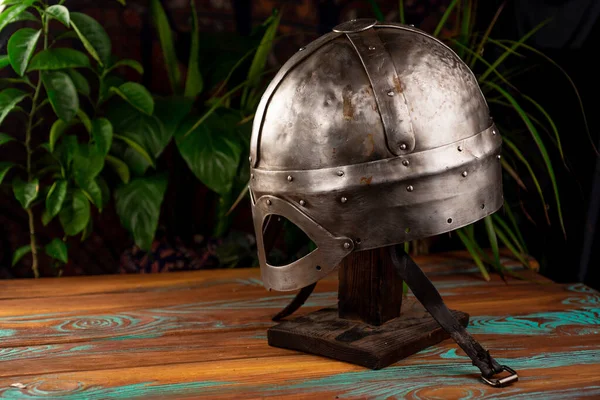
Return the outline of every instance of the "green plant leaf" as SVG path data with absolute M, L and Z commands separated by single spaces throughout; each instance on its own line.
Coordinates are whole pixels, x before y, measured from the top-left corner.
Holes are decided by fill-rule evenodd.
M 93 18 L 85 14 L 77 12 L 73 12 L 70 14 L 71 20 L 71 25 L 77 34 L 85 48 L 89 53 L 101 66 L 108 65 L 111 54 L 111 42 L 109 37 L 103 27 Z
M 113 87 L 117 87 L 125 83 L 124 79 L 118 76 L 114 75 L 109 75 L 100 81 L 99 94 L 99 104 L 103 103 L 110 99 L 113 95 L 110 89 Z
M 243 92 L 241 103 L 244 109 L 253 108 L 253 104 L 249 104 L 248 97 L 250 90 L 257 87 L 259 85 L 262 74 L 266 65 L 267 59 L 271 51 L 281 18 L 281 14 L 279 13 L 271 17 L 264 23 L 269 25 L 268 26 L 262 38 L 259 46 L 255 54 L 248 72 L 247 79 L 248 83 Z
M 529 96 L 523 94 L 522 96 L 536 107 L 538 111 L 544 115 L 551 127 L 555 138 L 557 147 L 564 164 L 565 160 L 562 146 L 559 132 L 553 120 L 546 110 L 538 103 Z
M 90 134 L 92 133 L 92 123 L 88 115 L 81 109 L 77 110 L 77 115 L 80 121 L 84 126 L 87 132 Z
M 73 156 L 73 175 L 75 180 L 80 187 L 84 188 L 88 186 L 90 181 L 94 180 L 102 170 L 104 166 L 104 154 L 95 145 L 86 143 L 79 145 L 77 150 Z
M 405 15 L 405 11 L 404 2 L 403 0 L 399 0 L 399 22 L 402 24 L 406 24 Z
M 90 67 L 90 63 L 87 55 L 76 50 L 65 48 L 56 48 L 54 49 L 46 49 L 36 54 L 31 61 L 29 66 L 28 71 L 43 70 L 57 70 L 71 68 L 81 68 Z
M 547 24 L 551 20 L 547 19 L 537 25 L 527 33 L 520 38 L 516 43 L 511 46 L 510 50 L 506 50 L 503 54 L 499 56 L 496 60 L 479 78 L 479 82 L 483 82 L 492 71 L 492 69 L 496 69 L 508 56 L 522 44 L 532 36 L 540 29 Z
M 46 14 L 59 21 L 67 27 L 70 27 L 70 15 L 69 11 L 65 6 L 59 5 L 52 5 L 45 10 Z
M 137 153 L 144 158 L 144 160 L 150 164 L 152 166 L 154 166 L 154 162 L 152 158 L 144 148 L 144 147 L 135 141 L 125 136 L 114 134 L 113 137 L 119 139 L 123 141 L 128 145 Z
M 184 93 L 185 97 L 194 98 L 203 91 L 204 83 L 199 64 L 200 46 L 200 32 L 195 4 L 195 0 L 190 1 L 193 27 L 192 30 L 192 37 L 188 67 Z
M 62 240 L 55 238 L 45 246 L 45 251 L 47 255 L 66 264 L 68 261 L 68 253 L 66 244 Z
M 235 132 L 236 121 L 229 116 L 221 117 L 214 113 L 187 136 L 183 136 L 192 124 L 193 120 L 189 119 L 182 124 L 175 137 L 178 149 L 190 169 L 199 180 L 216 193 L 224 195 L 230 192 L 238 167 L 242 150 L 239 139 Z
M 515 144 L 508 138 L 504 137 L 503 140 L 508 147 L 526 167 L 528 171 L 537 190 L 540 197 L 547 222 L 550 223 L 549 217 L 547 213 L 546 203 L 542 189 L 540 184 L 534 171 L 530 164 Z
M 165 176 L 156 176 L 132 179 L 130 183 L 117 188 L 115 194 L 116 211 L 123 225 L 128 231 L 132 233 L 136 244 L 144 251 L 149 251 L 151 247 L 155 232 L 157 228 L 160 210 L 167 184 L 167 180 Z
M 80 182 L 78 184 L 80 188 L 91 203 L 93 204 L 101 211 L 103 207 L 103 201 L 102 190 L 94 178 L 89 180 Z
M 19 247 L 13 254 L 11 265 L 14 266 L 27 254 L 31 253 L 31 245 L 24 245 L 26 246 Z
M 516 242 L 512 242 L 501 227 L 495 225 L 494 227 L 498 237 L 505 247 L 509 249 L 513 254 L 521 263 L 525 268 L 530 268 L 530 265 L 524 257 L 522 252 L 518 250 L 515 246 Z M 496 219 L 493 220 L 497 221 Z
M 507 234 L 515 245 L 519 248 L 520 254 L 526 254 L 524 249 L 516 235 L 508 225 L 501 217 L 494 213 L 493 218 L 494 222 L 496 231 L 498 232 L 501 230 Z
M 35 50 L 39 38 L 41 34 L 41 30 L 36 30 L 29 28 L 22 28 L 13 34 L 9 39 L 7 47 L 9 60 L 12 67 L 19 76 L 24 76 L 26 70 Z
M 129 168 L 126 163 L 119 159 L 111 155 L 107 155 L 105 159 L 106 164 L 110 166 L 115 172 L 119 176 L 123 183 L 127 184 L 130 180 L 130 173 Z
M 0 146 L 10 142 L 15 141 L 15 139 L 11 136 L 5 133 L 0 133 Z
M 134 82 L 127 82 L 116 88 L 111 88 L 110 90 L 118 95 L 125 100 L 135 108 L 148 115 L 152 115 L 154 110 L 154 101 L 151 94 L 146 88 L 139 84 Z
M 49 149 L 53 154 L 55 147 L 56 143 L 70 125 L 59 119 L 53 123 L 53 124 L 50 130 L 49 141 Z
M 179 68 L 179 62 L 176 55 L 175 46 L 171 28 L 169 24 L 167 16 L 161 4 L 160 0 L 150 0 L 151 14 L 154 26 L 158 33 L 165 65 L 171 87 L 174 94 L 179 94 L 181 91 L 181 80 L 182 82 L 181 72 Z
M 96 179 L 97 184 L 100 189 L 101 195 L 101 209 L 105 207 L 106 205 L 110 203 L 111 199 L 111 195 L 110 190 L 106 181 L 102 176 L 98 176 Z
M 41 219 L 44 227 L 45 226 L 46 226 L 52 221 L 53 217 L 51 216 L 50 215 L 47 210 L 44 210 L 42 213 Z
M 112 125 L 108 119 L 104 118 L 100 118 L 92 121 L 91 137 L 92 135 L 93 142 L 98 150 L 105 156 L 107 155 L 111 147 L 113 135 L 113 130 Z
M 76 235 L 84 230 L 90 218 L 90 204 L 84 193 L 80 189 L 75 189 L 68 193 L 63 207 L 59 214 L 59 219 L 65 233 L 70 236 Z
M 543 160 L 548 171 L 548 175 L 552 185 L 557 208 L 557 212 L 562 230 L 565 237 L 566 237 L 566 232 L 563 219 L 559 193 L 556 179 L 550 158 L 545 146 L 536 129 L 525 111 L 521 107 L 514 97 L 498 85 L 490 82 L 485 82 L 505 97 L 511 104 L 523 121 L 527 127 L 542 156 Z
M 21 22 L 23 21 L 40 22 L 40 19 L 30 12 L 28 11 L 23 11 L 12 19 L 9 23 Z
M 77 92 L 86 96 L 89 96 L 91 92 L 89 83 L 83 74 L 74 69 L 68 69 L 64 72 L 66 72 L 72 80 Z
M 521 188 L 527 191 L 528 190 L 524 183 L 521 179 L 518 174 L 512 167 L 505 159 L 501 159 L 501 165 L 517 183 Z
M 36 198 L 38 194 L 39 190 L 39 183 L 38 179 L 34 179 L 29 182 L 24 181 L 19 178 L 15 178 L 13 181 L 13 190 L 15 197 L 19 202 L 22 206 L 25 209 L 29 208 Z
M 168 98 L 166 99 L 158 99 L 155 104 L 155 108 L 154 115 L 162 125 L 161 136 L 155 135 L 147 136 L 148 140 L 146 142 L 148 147 L 152 152 L 155 158 L 159 156 L 170 141 L 183 120 L 189 113 L 193 104 L 192 100 L 184 98 Z
M 12 88 L 8 88 L 0 91 L 0 125 L 6 117 L 16 106 L 19 103 L 27 97 L 29 97 L 27 93 L 21 90 Z
M 33 0 L 26 0 L 22 2 L 7 8 L 0 13 L 0 32 L 9 24 L 11 23 L 23 12 L 33 3 Z
M 143 67 L 138 61 L 130 59 L 123 59 L 118 61 L 105 70 L 105 74 L 106 74 L 117 68 L 124 66 L 130 67 L 140 74 L 144 74 L 144 70 Z
M 474 244 L 468 236 L 464 233 L 462 229 L 458 229 L 456 232 L 465 247 L 470 254 L 473 260 L 481 272 L 483 277 L 486 281 L 490 281 L 491 279 L 487 270 L 473 244 Z
M 47 195 L 45 203 L 47 212 L 49 217 L 52 218 L 57 215 L 60 211 L 62 207 L 67 194 L 67 181 L 62 179 L 54 182 L 49 191 Z
M 65 122 L 70 122 L 76 114 L 79 108 L 79 100 L 75 86 L 69 75 L 61 71 L 42 71 L 42 80 L 47 93 L 48 98 L 56 115 Z
M 55 153 L 56 159 L 60 162 L 63 169 L 68 170 L 74 157 L 75 153 L 77 153 L 79 146 L 76 136 L 72 135 L 66 135 L 62 141 L 59 145 L 55 146 Z
M 7 162 L 3 161 L 1 162 L 0 163 L 0 184 L 2 183 L 5 177 L 10 170 L 11 168 L 15 166 L 15 164 L 11 162 Z
M 433 33 L 433 36 L 438 37 L 445 24 L 457 3 L 457 0 L 452 0 L 451 2 L 446 9 L 444 13 L 440 19 Z
M 376 19 L 381 22 L 385 21 L 384 15 L 379 6 L 375 0 L 368 0 L 368 1 L 371 6 L 371 8 Z
M 484 222 L 490 245 L 492 250 L 493 258 L 493 262 L 495 266 L 498 271 L 502 271 L 504 269 L 500 261 L 499 250 L 497 238 L 496 233 L 493 222 L 492 217 L 488 215 L 484 218 Z
M 9 65 L 10 65 L 10 61 L 8 55 L 0 55 L 0 69 L 4 68 Z

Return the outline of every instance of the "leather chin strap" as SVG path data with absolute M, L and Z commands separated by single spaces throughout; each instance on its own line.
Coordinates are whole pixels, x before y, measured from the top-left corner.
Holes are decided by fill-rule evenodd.
M 402 245 L 396 245 L 389 248 L 391 259 L 396 272 L 407 284 L 415 296 L 438 323 L 465 352 L 482 374 L 481 378 L 486 383 L 495 387 L 501 387 L 518 380 L 518 376 L 516 372 L 505 365 L 501 365 L 490 355 L 489 351 L 484 349 L 454 317 L 445 304 L 441 296 L 433 284 L 427 277 L 420 268 L 404 250 Z M 303 305 L 315 288 L 316 282 L 301 289 L 289 305 L 273 317 L 273 321 L 278 321 L 292 314 Z M 501 379 L 492 379 L 493 375 L 506 371 L 511 374 Z
M 499 387 L 518 380 L 518 374 L 508 367 L 499 364 L 470 334 L 454 317 L 447 307 L 438 291 L 416 263 L 406 254 L 401 244 L 389 248 L 393 266 L 398 274 L 407 284 L 415 296 L 444 330 L 449 333 L 452 339 L 462 348 L 482 374 L 482 380 L 492 386 Z M 490 379 L 496 374 L 507 370 L 511 375 L 501 379 Z

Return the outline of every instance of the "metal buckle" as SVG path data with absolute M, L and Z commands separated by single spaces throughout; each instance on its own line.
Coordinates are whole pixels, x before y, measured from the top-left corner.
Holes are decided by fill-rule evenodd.
M 483 381 L 493 387 L 502 387 L 508 384 L 513 382 L 518 381 L 518 376 L 516 372 L 508 366 L 502 365 L 502 369 L 500 372 L 506 371 L 510 373 L 510 375 L 500 379 L 491 379 L 485 378 L 482 374 L 481 378 Z

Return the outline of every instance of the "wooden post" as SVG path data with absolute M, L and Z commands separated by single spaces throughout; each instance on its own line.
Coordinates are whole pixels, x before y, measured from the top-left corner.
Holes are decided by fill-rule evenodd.
M 345 319 L 360 320 L 368 325 L 379 326 L 392 319 L 399 317 L 401 313 L 403 282 L 394 271 L 388 247 L 351 253 L 344 259 L 339 268 L 339 282 L 338 307 L 339 317 Z

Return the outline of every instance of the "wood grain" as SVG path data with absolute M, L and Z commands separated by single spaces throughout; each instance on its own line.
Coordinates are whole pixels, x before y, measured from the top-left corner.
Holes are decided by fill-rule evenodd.
M 0 281 L 0 398 L 121 399 L 195 399 L 316 398 L 365 399 L 508 398 L 527 399 L 600 398 L 600 293 L 580 284 L 555 284 L 531 272 L 519 270 L 517 263 L 505 256 L 502 261 L 508 267 L 542 283 L 508 278 L 507 284 L 493 273 L 491 282 L 484 282 L 466 253 L 457 252 L 416 259 L 439 290 L 448 306 L 470 314 L 468 329 L 497 359 L 519 371 L 520 381 L 504 389 L 490 388 L 478 380 L 478 371 L 462 351 L 451 340 L 447 340 L 380 370 L 376 370 L 295 351 L 267 346 L 266 331 L 276 324 L 270 319 L 294 297 L 289 293 L 267 292 L 261 285 L 258 269 L 176 272 L 160 275 L 139 275 Z M 338 278 L 333 274 L 317 284 L 315 292 L 297 314 L 301 316 L 325 307 L 336 306 Z

